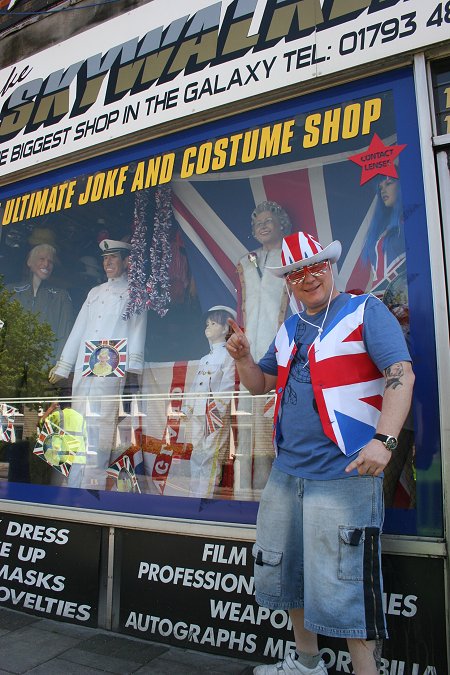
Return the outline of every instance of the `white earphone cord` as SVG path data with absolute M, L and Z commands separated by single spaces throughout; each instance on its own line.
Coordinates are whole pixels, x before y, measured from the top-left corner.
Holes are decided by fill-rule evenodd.
M 297 308 L 297 314 L 302 321 L 307 324 L 312 326 L 318 330 L 319 337 L 323 331 L 323 329 L 328 313 L 335 284 L 334 277 L 333 278 L 332 287 L 330 291 L 325 314 L 322 322 L 320 326 L 308 321 L 302 317 L 300 313 Z M 303 366 L 304 369 L 309 361 L 309 353 L 314 344 L 314 340 L 309 347 L 307 353 L 307 360 Z M 286 278 L 285 283 L 287 287 L 287 290 L 291 307 L 292 292 L 291 294 Z

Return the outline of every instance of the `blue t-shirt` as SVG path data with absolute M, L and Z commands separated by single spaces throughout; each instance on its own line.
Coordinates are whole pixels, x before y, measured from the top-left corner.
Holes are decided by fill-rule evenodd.
M 298 348 L 290 370 L 281 405 L 280 437 L 278 443 L 279 454 L 274 461 L 275 468 L 288 474 L 309 479 L 324 480 L 340 478 L 357 474 L 345 474 L 345 467 L 353 460 L 343 454 L 337 445 L 325 435 L 319 416 L 312 388 L 308 356 L 308 349 L 318 335 L 318 329 L 322 324 L 326 310 L 314 315 L 301 314 L 310 324 L 299 319 L 295 337 L 295 342 Z M 396 362 L 411 360 L 401 328 L 397 320 L 389 311 L 383 303 L 374 297 L 368 297 L 364 313 L 363 340 L 368 354 L 381 372 Z M 266 374 L 277 375 L 277 365 L 274 339 L 265 355 L 259 362 L 261 368 Z M 324 328 L 330 323 L 349 298 L 348 294 L 342 293 L 331 302 Z

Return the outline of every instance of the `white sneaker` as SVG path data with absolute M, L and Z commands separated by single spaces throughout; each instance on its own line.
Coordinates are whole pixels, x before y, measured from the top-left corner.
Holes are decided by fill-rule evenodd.
M 322 659 L 315 668 L 308 668 L 302 665 L 299 660 L 293 657 L 291 652 L 284 660 L 275 664 L 257 666 L 253 671 L 253 675 L 293 675 L 296 673 L 300 673 L 303 675 L 327 675 L 327 670 Z

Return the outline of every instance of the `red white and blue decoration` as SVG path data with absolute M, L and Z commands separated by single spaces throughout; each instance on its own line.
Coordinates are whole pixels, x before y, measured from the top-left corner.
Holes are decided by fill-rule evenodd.
M 85 349 L 82 373 L 82 377 L 124 377 L 125 373 L 127 357 L 127 338 L 121 339 L 111 339 L 88 341 L 85 342 Z M 103 358 L 106 363 L 99 366 Z M 98 368 L 103 366 L 104 370 L 99 372 Z
M 300 231 L 284 237 L 282 245 L 281 257 L 282 267 L 268 267 L 275 276 L 281 277 L 290 272 L 305 266 L 310 265 L 328 260 L 332 263 L 337 262 L 341 254 L 342 247 L 339 241 L 334 241 L 324 248 L 313 236 L 305 232 Z
M 140 314 L 147 309 L 146 274 L 146 265 L 145 261 L 147 244 L 146 246 L 147 224 L 146 214 L 149 200 L 149 195 L 147 190 L 139 190 L 135 195 L 134 219 L 132 228 L 133 232 L 131 240 L 131 249 L 129 259 L 128 275 L 129 301 L 126 309 L 123 315 L 123 319 L 127 320 L 134 314 Z
M 38 427 L 38 435 L 33 454 L 37 456 L 62 474 L 66 477 L 69 475 L 75 456 L 79 446 L 79 440 L 67 433 L 56 424 L 48 419 L 45 419 L 40 430 Z
M 170 187 L 161 187 L 156 190 L 155 196 L 156 208 L 154 222 L 152 242 L 150 248 L 150 274 L 146 284 L 147 294 L 146 308 L 154 310 L 161 318 L 167 313 L 171 299 L 170 290 L 169 267 L 172 257 L 172 252 L 169 237 L 172 221 L 172 192 Z
M 223 420 L 222 420 L 215 400 L 212 398 L 207 401 L 205 416 L 206 431 L 206 435 L 208 436 L 223 427 Z
M 14 431 L 14 418 L 18 413 L 17 409 L 5 403 L 0 403 L 0 440 L 6 442 L 10 442 L 15 439 L 13 437 Z
M 152 309 L 162 318 L 167 312 L 171 301 L 169 271 L 172 255 L 172 250 L 170 240 L 170 233 L 172 225 L 172 193 L 170 187 L 158 187 L 155 192 L 155 213 L 153 227 L 153 233 L 148 255 L 150 263 L 150 273 L 147 279 L 146 272 L 147 244 L 147 215 L 149 200 L 149 191 L 143 190 L 136 192 L 131 249 L 129 260 L 128 276 L 129 288 L 129 301 L 122 318 L 126 320 L 135 314 L 140 314 L 144 311 Z
M 127 454 L 124 454 L 114 462 L 106 471 L 107 475 L 115 480 L 117 491 L 122 492 L 128 492 L 139 493 L 141 492 L 135 470 L 131 460 Z

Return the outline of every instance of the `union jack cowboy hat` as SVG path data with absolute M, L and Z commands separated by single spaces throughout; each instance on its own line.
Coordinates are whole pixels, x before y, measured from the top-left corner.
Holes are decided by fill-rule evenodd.
M 282 267 L 267 267 L 275 276 L 282 277 L 291 272 L 313 264 L 328 260 L 332 263 L 337 262 L 340 257 L 342 248 L 340 242 L 336 240 L 324 248 L 322 247 L 320 243 L 309 234 L 301 231 L 289 235 L 283 238 L 281 257 Z

